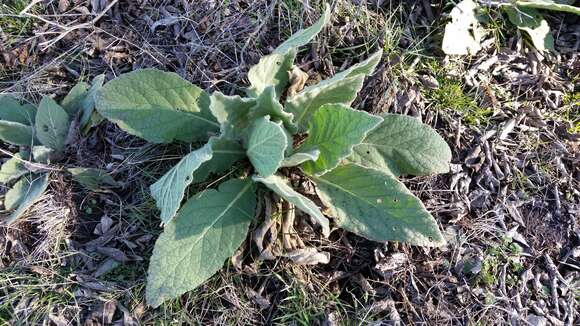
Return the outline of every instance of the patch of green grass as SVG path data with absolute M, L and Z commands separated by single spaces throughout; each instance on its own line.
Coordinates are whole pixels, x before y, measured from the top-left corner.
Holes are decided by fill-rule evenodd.
M 580 92 L 574 92 L 566 94 L 563 99 L 564 109 L 562 113 L 560 114 L 561 118 L 568 122 L 572 125 L 567 131 L 574 134 L 580 133 Z
M 440 87 L 429 91 L 427 96 L 432 102 L 436 110 L 450 110 L 455 111 L 461 114 L 466 124 L 475 126 L 486 125 L 490 116 L 494 113 L 492 108 L 482 108 L 477 105 L 476 100 L 465 93 L 460 82 L 451 80 L 446 78 L 442 78 L 437 81 L 439 81 Z
M 320 284 L 312 284 L 312 286 L 317 287 L 317 291 L 312 291 L 309 287 L 292 276 L 285 279 L 280 275 L 276 275 L 286 286 L 284 292 L 285 296 L 278 305 L 278 310 L 276 318 L 272 321 L 277 324 L 291 324 L 308 326 L 318 323 L 325 318 L 327 309 L 332 308 L 332 311 L 341 310 L 343 304 L 339 298 L 337 293 L 334 293 Z
M 33 20 L 28 17 L 19 17 L 19 13 L 30 3 L 26 0 L 8 0 L 0 2 L 0 28 L 8 37 L 7 43 L 10 44 L 16 39 L 23 35 L 27 35 L 32 32 L 33 24 Z M 32 8 L 30 12 L 34 12 L 34 8 Z
M 46 276 L 27 272 L 17 268 L 8 268 L 0 272 L 0 325 L 39 325 L 46 321 L 49 314 L 56 310 L 59 305 L 75 306 L 75 298 L 73 293 L 62 287 L 62 284 L 66 283 L 66 278 L 58 274 L 54 274 Z

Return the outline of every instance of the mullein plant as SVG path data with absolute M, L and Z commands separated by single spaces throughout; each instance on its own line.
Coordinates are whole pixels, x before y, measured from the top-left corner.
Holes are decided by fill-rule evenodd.
M 298 48 L 309 43 L 330 20 L 330 10 L 328 5 L 319 21 L 310 27 L 294 34 L 249 70 L 248 77 L 250 85 L 245 91 L 245 96 L 231 96 L 216 92 L 209 94 L 175 74 L 154 69 L 143 69 L 124 74 L 106 84 L 96 97 L 97 111 L 125 131 L 153 143 L 169 143 L 175 141 L 206 144 L 189 153 L 149 188 L 156 202 L 164 229 L 157 241 L 149 265 L 146 293 L 147 302 L 154 307 L 197 287 L 219 270 L 227 259 L 232 256 L 246 238 L 256 215 L 257 197 L 269 191 L 311 217 L 324 238 L 331 233 L 331 220 L 338 227 L 375 241 L 400 241 L 423 246 L 439 246 L 445 243 L 436 222 L 423 205 L 396 177 L 404 174 L 425 175 L 448 172 L 451 155 L 448 145 L 434 130 L 412 117 L 390 114 L 374 115 L 349 107 L 362 87 L 365 76 L 371 74 L 381 59 L 381 51 L 326 80 L 298 91 L 287 92 Z M 293 171 L 312 181 L 322 202 L 327 209 L 323 210 L 309 198 L 295 190 L 285 175 L 284 171 Z M 185 199 L 186 188 L 204 182 L 213 174 L 224 175 L 218 185 Z
M 94 98 L 104 81 L 104 75 L 95 77 L 92 85 L 82 82 L 76 85 L 63 100 L 60 105 L 48 96 L 44 96 L 37 107 L 30 104 L 23 104 L 15 98 L 9 95 L 0 95 L 0 140 L 14 148 L 18 149 L 15 153 L 2 149 L 2 153 L 10 157 L 0 166 L 0 183 L 9 187 L 4 196 L 5 216 L 0 222 L 5 225 L 9 225 L 17 221 L 44 193 L 49 183 L 49 172 L 62 172 L 70 174 L 80 184 L 92 190 L 96 190 L 101 187 L 118 185 L 106 172 L 98 169 L 75 167 L 65 167 L 57 164 L 65 158 L 65 149 L 74 139 L 71 135 L 88 130 L 95 118 L 94 105 Z

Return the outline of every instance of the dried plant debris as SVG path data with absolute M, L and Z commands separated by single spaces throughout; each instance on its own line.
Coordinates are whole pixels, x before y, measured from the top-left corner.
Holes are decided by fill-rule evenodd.
M 512 17 L 493 2 L 475 0 L 477 25 L 471 18 L 466 36 L 473 37 L 467 56 L 444 56 L 441 50 L 445 26 L 459 14 L 451 11 L 456 3 L 372 1 L 338 1 L 330 7 L 335 15 L 321 37 L 297 54 L 296 69 L 289 76 L 297 92 L 332 76 L 382 48 L 385 54 L 351 106 L 376 114 L 397 113 L 412 116 L 435 128 L 452 148 L 451 172 L 435 177 L 403 177 L 403 183 L 419 197 L 436 218 L 447 244 L 439 249 L 420 248 L 394 242 L 376 243 L 336 229 L 327 240 L 316 235 L 316 223 L 300 213 L 292 219 L 273 196 L 260 202 L 251 226 L 252 235 L 222 270 L 195 291 L 152 310 L 144 301 L 145 273 L 155 240 L 161 231 L 148 187 L 196 145 L 151 145 L 125 133 L 111 123 L 101 123 L 86 134 L 71 134 L 68 143 L 76 149 L 67 159 L 65 167 L 82 166 L 113 172 L 115 184 L 90 190 L 75 186 L 70 176 L 52 172 L 47 190 L 13 227 L 0 226 L 0 324 L 109 325 L 145 325 L 177 323 L 244 325 L 268 324 L 339 325 L 343 324 L 512 325 L 577 325 L 580 317 L 578 302 L 580 287 L 580 94 L 579 19 L 573 14 L 535 8 L 542 16 L 535 28 L 516 24 L 527 22 L 524 9 Z M 44 94 L 60 103 L 79 80 L 88 83 L 102 73 L 106 80 L 139 68 L 157 68 L 174 72 L 208 90 L 236 96 L 249 68 L 294 32 L 315 22 L 322 10 L 322 1 L 198 1 L 97 1 L 91 0 L 35 1 L 8 0 L 0 4 L 0 93 L 17 93 L 21 103 L 39 103 Z M 316 188 L 289 169 L 284 177 L 321 208 Z M 219 180 L 210 178 L 195 191 L 214 186 Z M 15 154 L 16 147 L 0 144 L 1 150 Z M 539 42 L 552 36 L 553 50 Z M 545 1 L 516 1 L 541 4 Z

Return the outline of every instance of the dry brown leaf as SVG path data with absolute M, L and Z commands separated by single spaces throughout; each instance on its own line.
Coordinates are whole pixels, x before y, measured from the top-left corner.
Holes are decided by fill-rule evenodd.
M 288 96 L 294 96 L 303 89 L 309 77 L 307 73 L 303 71 L 297 66 L 293 66 L 292 70 L 288 72 L 289 76 L 290 85 L 288 88 Z

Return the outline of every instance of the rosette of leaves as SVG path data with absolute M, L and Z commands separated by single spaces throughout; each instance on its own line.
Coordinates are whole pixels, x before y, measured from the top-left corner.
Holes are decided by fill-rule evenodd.
M 298 48 L 310 42 L 330 19 L 328 6 L 321 19 L 312 26 L 294 34 L 249 70 L 248 77 L 250 83 L 245 96 L 229 96 L 216 91 L 211 95 L 173 73 L 147 69 L 127 73 L 106 84 L 97 97 L 97 111 L 127 132 L 155 143 L 182 142 L 206 142 L 203 146 L 187 154 L 170 170 L 150 187 L 152 197 L 156 200 L 164 230 L 157 241 L 150 261 L 146 292 L 147 303 L 154 306 L 196 288 L 221 268 L 225 260 L 232 256 L 245 239 L 255 216 L 258 188 L 272 192 L 309 216 L 317 223 L 323 236 L 328 237 L 331 231 L 329 217 L 333 219 L 336 226 L 376 241 L 401 241 L 424 246 L 438 246 L 445 243 L 436 222 L 423 205 L 396 177 L 403 174 L 424 175 L 448 172 L 451 153 L 445 141 L 434 131 L 414 118 L 392 114 L 374 115 L 350 108 L 367 75 L 371 74 L 381 59 L 381 51 L 328 79 L 297 92 L 285 93 Z M 301 173 L 316 185 L 320 199 L 328 209 L 326 216 L 314 201 L 295 190 L 283 173 L 287 169 Z M 243 173 L 227 173 L 219 185 L 185 198 L 186 189 L 191 185 L 203 182 L 212 174 L 223 174 L 235 165 L 241 167 Z
M 103 84 L 104 76 L 97 76 L 93 82 L 92 86 L 83 82 L 77 84 L 63 100 L 61 105 L 45 95 L 37 107 L 30 104 L 22 104 L 16 99 L 8 95 L 0 95 L 0 140 L 19 149 L 13 154 L 5 150 L 1 151 L 11 157 L 0 166 L 0 183 L 10 186 L 4 197 L 4 205 L 7 215 L 1 222 L 5 224 L 11 224 L 24 214 L 41 196 L 48 187 L 50 171 L 65 171 L 73 176 L 77 182 L 90 189 L 97 189 L 103 185 L 114 186 L 118 184 L 105 172 L 98 169 L 73 167 L 64 169 L 52 164 L 63 160 L 66 146 L 74 139 L 74 134 L 88 128 L 94 120 L 94 98 L 97 91 Z

